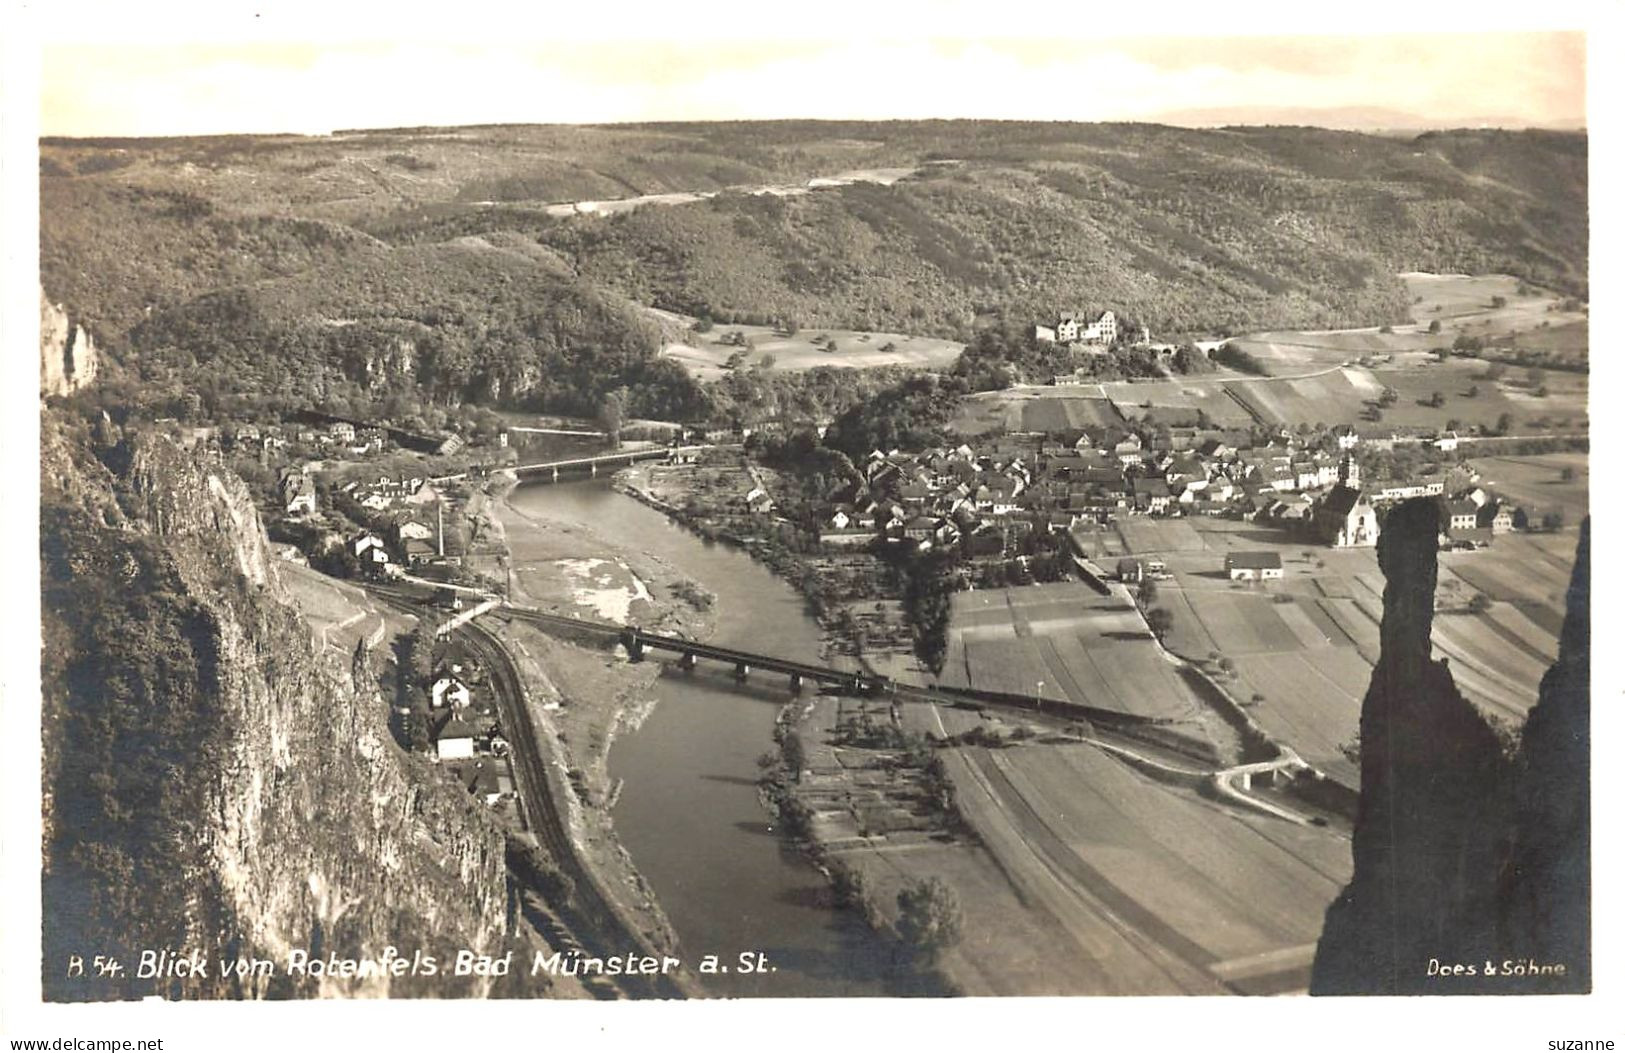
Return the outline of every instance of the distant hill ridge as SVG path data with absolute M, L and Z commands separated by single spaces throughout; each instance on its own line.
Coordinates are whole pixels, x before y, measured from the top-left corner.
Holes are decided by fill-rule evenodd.
M 1583 132 L 1450 131 L 1399 138 L 1311 128 L 1186 129 L 1154 125 L 963 121 L 791 122 L 377 130 L 324 137 L 228 136 L 156 140 L 48 140 L 41 145 L 41 259 L 43 285 L 111 356 L 218 353 L 244 339 L 222 330 L 196 348 L 152 339 L 226 293 L 265 305 L 259 317 L 285 334 L 315 321 L 291 316 L 338 286 L 347 317 L 396 318 L 467 354 L 470 377 L 489 373 L 519 313 L 545 347 L 570 347 L 580 374 L 636 381 L 635 326 L 586 303 L 640 304 L 727 321 L 912 332 L 965 340 L 996 320 L 1024 324 L 1062 308 L 1112 308 L 1161 332 L 1374 325 L 1405 320 L 1409 300 L 1395 275 L 1403 271 L 1501 272 L 1584 297 L 1587 290 L 1587 150 Z M 908 167 L 951 158 L 893 186 L 853 185 L 790 198 L 733 193 L 611 217 L 548 217 L 538 204 L 793 183 L 861 168 Z M 543 392 L 547 358 L 520 354 L 502 394 Z M 516 313 L 504 282 L 546 292 L 527 312 Z M 591 358 L 606 336 L 617 365 L 599 370 Z M 573 307 L 553 312 L 545 305 L 561 294 Z M 370 381 L 328 357 L 353 383 Z M 287 345 L 262 329 L 258 346 Z M 479 383 L 450 397 L 479 397 Z

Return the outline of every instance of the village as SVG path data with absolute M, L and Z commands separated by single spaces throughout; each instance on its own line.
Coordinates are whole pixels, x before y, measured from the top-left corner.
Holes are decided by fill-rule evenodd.
M 1395 439 L 1365 440 L 1351 427 L 1275 433 L 1180 427 L 1086 429 L 1070 442 L 1050 436 L 1006 436 L 921 451 L 873 451 L 859 468 L 862 478 L 831 493 L 818 538 L 826 548 L 855 549 L 879 545 L 911 545 L 920 550 L 949 550 L 974 565 L 1015 561 L 1011 569 L 1020 579 L 1035 550 L 1056 551 L 1063 536 L 1078 561 L 1093 555 L 1092 535 L 1121 517 L 1216 517 L 1274 526 L 1284 544 L 1309 543 L 1338 548 L 1376 546 L 1382 510 L 1400 500 L 1431 495 L 1445 501 L 1441 545 L 1468 550 L 1490 544 L 1495 536 L 1514 530 L 1553 529 L 1562 519 L 1502 499 L 1480 485 L 1450 439 L 1406 443 Z M 1416 449 L 1414 472 L 1362 477 L 1362 450 L 1388 454 L 1397 444 Z M 772 497 L 755 486 L 743 498 L 750 512 L 771 511 Z

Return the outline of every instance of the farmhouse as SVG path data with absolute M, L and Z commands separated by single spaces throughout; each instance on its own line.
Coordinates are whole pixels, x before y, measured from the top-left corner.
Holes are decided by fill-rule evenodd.
M 1478 527 L 1479 506 L 1470 500 L 1452 500 L 1444 503 L 1446 529 L 1453 537 L 1461 531 L 1474 530 Z
M 1232 552 L 1226 556 L 1225 569 L 1231 580 L 1278 580 L 1285 576 L 1279 553 L 1271 551 Z
M 908 539 L 918 542 L 929 542 L 935 534 L 937 529 L 937 522 L 930 517 L 920 516 L 908 520 L 903 527 L 904 536 Z
M 1495 534 L 1509 533 L 1514 529 L 1517 510 L 1515 506 L 1506 501 L 1494 500 L 1481 507 L 1478 513 L 1478 526 L 1489 529 Z
M 1423 478 L 1413 482 L 1393 483 L 1383 485 L 1374 495 L 1376 500 L 1391 501 L 1408 499 L 1421 496 L 1437 496 L 1444 492 L 1444 483 L 1442 479 L 1434 478 Z
M 414 566 L 425 563 L 433 559 L 436 554 L 435 549 L 423 540 L 409 537 L 402 545 L 402 549 L 407 559 L 408 563 Z
M 434 529 L 422 521 L 407 515 L 396 522 L 397 543 L 402 543 L 414 539 L 426 542 L 434 536 Z

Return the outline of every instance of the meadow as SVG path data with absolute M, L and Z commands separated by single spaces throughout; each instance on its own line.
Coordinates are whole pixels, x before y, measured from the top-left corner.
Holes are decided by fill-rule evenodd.
M 895 333 L 839 329 L 804 330 L 791 334 L 773 327 L 746 325 L 719 326 L 702 336 L 689 332 L 682 342 L 668 342 L 659 354 L 680 364 L 698 380 L 715 380 L 731 371 L 726 365 L 736 353 L 741 353 L 737 369 L 765 368 L 787 371 L 802 371 L 821 367 L 852 368 L 909 367 L 939 371 L 953 367 L 964 345 L 940 338 Z M 751 345 L 748 350 L 729 340 L 736 334 Z M 834 341 L 833 351 L 826 341 Z

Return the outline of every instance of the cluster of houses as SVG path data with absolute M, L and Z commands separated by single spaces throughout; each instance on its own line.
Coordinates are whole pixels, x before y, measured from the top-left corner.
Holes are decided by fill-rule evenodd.
M 211 445 L 238 453 L 282 453 L 293 443 L 299 444 L 314 452 L 326 452 L 363 456 L 386 451 L 389 447 L 388 433 L 383 429 L 375 427 L 357 427 L 350 422 L 340 421 L 324 426 L 306 426 L 294 427 L 277 424 L 262 425 L 250 422 L 237 422 L 219 426 L 202 426 L 191 428 L 185 437 L 190 445 Z
M 394 479 L 381 475 L 376 481 L 366 482 L 351 481 L 339 488 L 339 492 L 347 494 L 364 508 L 378 512 L 404 507 L 419 507 L 438 502 L 441 495 L 431 480 L 421 477 Z
M 1248 431 L 1190 427 L 1142 429 L 1116 425 L 1088 429 L 1071 445 L 1055 440 L 1003 436 L 978 443 L 913 452 L 873 451 L 859 469 L 861 478 L 834 493 L 819 538 L 826 547 L 853 548 L 882 543 L 911 543 L 920 548 L 957 546 L 967 556 L 997 556 L 1008 552 L 1011 542 L 1035 531 L 1057 532 L 1127 516 L 1219 516 L 1275 523 L 1310 541 L 1338 548 L 1376 545 L 1379 507 L 1414 496 L 1443 496 L 1448 483 L 1444 473 L 1362 487 L 1352 448 L 1361 440 L 1351 429 L 1339 429 L 1306 442 L 1286 433 L 1261 438 Z M 1513 528 L 1517 511 L 1477 489 L 1462 496 L 1474 515 L 1456 503 L 1447 519 L 1451 543 L 1482 544 L 1492 532 Z M 770 510 L 771 498 L 753 491 L 754 500 Z
M 388 534 L 393 542 L 393 549 L 379 531 L 366 530 L 350 540 L 351 551 L 362 567 L 370 572 L 388 575 L 399 572 L 393 560 L 396 554 L 409 567 L 439 563 L 455 565 L 461 561 L 458 556 L 446 554 L 443 513 L 438 503 L 432 522 L 422 510 L 404 509 L 396 512 L 388 521 L 388 526 L 381 532 Z
M 475 696 L 465 679 L 462 664 L 450 663 L 438 671 L 430 689 L 431 706 L 429 727 L 436 759 L 476 796 L 491 805 L 514 796 L 514 787 L 511 772 L 506 761 L 511 747 L 501 734 L 493 707 L 488 698 Z
M 878 540 L 913 541 L 924 547 L 968 542 L 975 554 L 998 554 L 1004 542 L 1035 530 L 1057 531 L 1127 515 L 1226 515 L 1250 519 L 1274 511 L 1290 497 L 1338 482 L 1339 458 L 1299 448 L 1291 437 L 1280 436 L 1257 448 L 1251 432 L 1190 428 L 1138 431 L 1123 425 L 1086 430 L 1073 444 L 1001 437 L 984 443 L 910 453 L 873 451 L 860 470 L 863 479 L 836 494 L 820 539 L 829 546 L 862 546 Z

